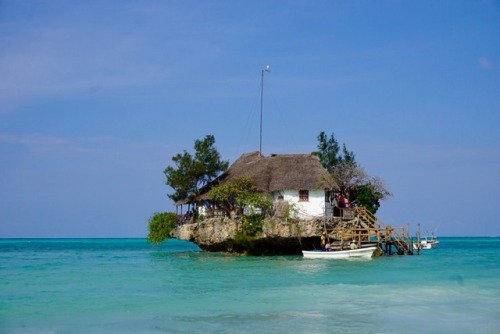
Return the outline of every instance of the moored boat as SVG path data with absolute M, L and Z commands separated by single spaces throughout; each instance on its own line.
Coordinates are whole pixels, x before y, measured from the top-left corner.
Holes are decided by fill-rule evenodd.
M 417 242 L 413 243 L 413 247 L 415 250 L 420 249 L 430 249 L 437 248 L 439 244 L 439 242 L 435 236 L 431 236 L 433 237 L 426 237 L 421 239 L 419 243 Z
M 367 247 L 365 248 L 360 248 L 344 250 L 322 251 L 321 250 L 309 251 L 302 251 L 304 258 L 317 259 L 348 259 L 355 258 L 370 259 L 377 247 Z

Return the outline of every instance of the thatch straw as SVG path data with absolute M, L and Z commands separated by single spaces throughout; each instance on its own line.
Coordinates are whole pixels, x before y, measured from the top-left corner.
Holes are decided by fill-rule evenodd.
M 215 183 L 225 183 L 230 182 L 237 178 L 244 177 L 249 178 L 255 185 L 259 191 L 270 192 L 292 189 L 303 190 L 326 189 L 336 189 L 338 188 L 331 176 L 316 157 L 310 154 L 296 154 L 274 155 L 267 157 L 262 157 L 258 151 L 244 154 L 230 166 L 230 168 L 218 178 Z M 203 194 L 196 199 L 204 199 L 208 198 L 207 193 L 209 189 L 204 189 Z

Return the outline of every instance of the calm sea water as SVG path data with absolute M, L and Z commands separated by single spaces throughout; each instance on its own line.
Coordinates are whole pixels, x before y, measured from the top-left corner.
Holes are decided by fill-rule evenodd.
M 423 333 L 500 333 L 500 238 L 442 238 L 439 249 L 422 251 L 420 256 L 381 257 L 366 261 L 305 260 L 300 256 L 262 257 L 242 257 L 200 252 L 194 244 L 171 239 L 160 247 L 151 245 L 142 239 L 60 239 L 0 240 L 0 333 Z

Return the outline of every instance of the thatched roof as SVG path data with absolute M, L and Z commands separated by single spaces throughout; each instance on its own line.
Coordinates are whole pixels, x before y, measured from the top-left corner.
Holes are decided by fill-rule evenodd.
M 216 183 L 226 183 L 240 177 L 246 177 L 253 181 L 259 191 L 271 192 L 290 189 L 304 190 L 323 189 L 336 189 L 338 188 L 331 176 L 321 164 L 318 159 L 310 154 L 296 154 L 274 155 L 267 157 L 262 157 L 258 151 L 244 154 L 230 166 L 227 171 L 217 178 Z M 206 193 L 200 198 L 207 198 Z

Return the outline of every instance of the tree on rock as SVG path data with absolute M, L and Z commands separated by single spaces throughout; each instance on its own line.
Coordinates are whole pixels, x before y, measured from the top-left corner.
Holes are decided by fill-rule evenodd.
M 341 149 L 333 133 L 329 137 L 322 131 L 318 136 L 318 151 L 311 153 L 317 156 L 324 168 L 328 170 L 339 187 L 340 192 L 345 196 L 347 196 L 351 202 L 356 202 L 358 205 L 363 206 L 373 213 L 377 211 L 380 206 L 380 200 L 392 195 L 386 187 L 382 179 L 375 176 L 368 175 L 362 167 L 355 161 L 355 155 L 352 151 L 348 151 L 344 143 Z
M 324 168 L 331 172 L 331 169 L 336 166 L 343 163 L 349 164 L 356 165 L 355 156 L 352 151 L 348 151 L 345 144 L 342 145 L 342 151 L 338 142 L 335 138 L 333 133 L 328 137 L 323 130 L 317 137 L 318 141 L 318 146 L 317 144 L 318 151 L 312 152 L 312 155 L 317 156 Z
M 227 170 L 229 163 L 228 161 L 223 161 L 219 153 L 215 147 L 215 139 L 213 135 L 208 135 L 202 140 L 195 140 L 194 148 L 195 150 L 194 156 L 185 150 L 181 153 L 176 154 L 172 159 L 176 167 L 168 166 L 164 171 L 166 178 L 166 184 L 170 186 L 175 192 L 168 195 L 173 201 L 177 201 L 187 199 L 193 199 L 199 194 L 199 190 L 205 185 L 215 179 L 218 175 Z
M 268 193 L 259 192 L 254 184 L 250 179 L 243 177 L 235 178 L 231 183 L 225 183 L 214 186 L 209 192 L 211 197 L 229 212 L 231 209 L 235 209 L 237 215 L 243 215 L 245 209 L 250 212 L 257 211 L 263 213 L 270 211 L 272 207 L 272 202 Z

